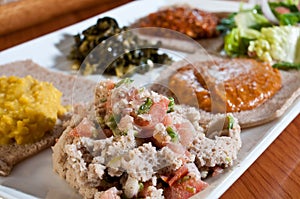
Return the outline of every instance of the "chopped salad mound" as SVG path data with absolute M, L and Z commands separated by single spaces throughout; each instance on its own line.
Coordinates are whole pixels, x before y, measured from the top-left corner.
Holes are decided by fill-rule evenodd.
M 68 127 L 53 148 L 53 162 L 54 170 L 62 177 L 85 198 L 151 198 L 155 199 L 164 198 L 188 198 L 205 189 L 209 185 L 203 180 L 210 176 L 219 174 L 226 168 L 232 165 L 241 147 L 240 127 L 236 118 L 229 114 L 219 114 L 209 118 L 201 114 L 196 108 L 175 104 L 174 100 L 144 88 L 136 88 L 128 78 L 116 83 L 109 80 L 100 82 L 97 86 L 95 92 L 95 101 L 93 106 L 87 107 L 79 106 L 75 108 L 75 113 L 68 123 Z M 217 128 L 221 123 L 222 129 Z

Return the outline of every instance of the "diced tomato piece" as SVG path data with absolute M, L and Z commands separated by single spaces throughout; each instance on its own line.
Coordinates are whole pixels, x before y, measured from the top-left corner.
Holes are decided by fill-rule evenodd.
M 79 137 L 79 135 L 75 127 L 74 129 L 73 129 L 68 133 L 72 136 L 75 137 Z
M 160 177 L 163 181 L 167 183 L 169 178 L 168 176 L 161 175 Z
M 178 169 L 175 173 L 175 174 L 168 182 L 169 186 L 171 186 L 177 181 L 184 176 L 188 174 L 188 168 L 184 165 Z
M 107 85 L 106 83 L 107 89 L 111 90 L 115 87 L 115 83 L 112 81 L 111 80 L 107 81 Z
M 187 199 L 198 193 L 206 188 L 208 185 L 207 183 L 201 180 L 195 180 L 194 178 L 190 178 L 190 179 L 180 181 L 180 180 L 175 183 L 171 186 L 164 190 L 164 195 L 166 199 Z
M 119 193 L 119 191 L 114 187 L 111 188 L 107 190 L 102 193 L 101 192 L 100 199 L 116 199 L 120 198 Z
M 290 13 L 290 10 L 288 8 L 282 7 L 279 7 L 275 8 L 275 11 L 279 13 L 280 14 L 285 14 Z
M 168 98 L 162 98 L 158 103 L 154 103 L 151 107 L 149 113 L 151 116 L 152 121 L 151 122 L 150 126 L 153 126 L 157 124 L 158 123 L 162 122 L 165 117 L 167 113 L 168 107 L 168 105 L 170 101 Z
M 187 121 L 184 122 L 180 124 L 176 124 L 175 126 L 177 129 L 178 134 L 179 132 L 180 138 L 180 143 L 184 146 L 189 146 L 194 139 L 196 132 L 194 127 L 191 122 Z
M 168 114 L 164 116 L 166 117 L 163 118 L 163 122 L 161 122 L 165 125 L 163 126 L 168 126 L 172 125 L 172 119 L 171 118 Z
M 150 124 L 150 121 L 148 121 L 138 116 L 137 116 L 135 117 L 134 118 L 134 123 L 142 127 L 147 126 Z
M 73 134 L 73 136 L 82 137 L 91 137 L 93 133 L 94 128 L 93 123 L 86 118 L 84 118 L 72 131 L 70 134 Z
M 177 153 L 177 154 L 182 156 L 185 155 L 186 151 L 186 147 L 185 147 L 179 143 L 168 143 L 166 146 L 170 149 L 175 153 Z

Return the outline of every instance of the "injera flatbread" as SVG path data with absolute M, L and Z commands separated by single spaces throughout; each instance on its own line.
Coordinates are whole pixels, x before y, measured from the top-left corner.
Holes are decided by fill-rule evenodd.
M 256 126 L 264 124 L 274 120 L 282 116 L 285 112 L 293 103 L 300 95 L 300 71 L 295 70 L 291 70 L 287 71 L 279 70 L 282 78 L 282 87 L 273 97 L 254 109 L 247 111 L 236 112 L 232 114 L 239 120 L 239 125 L 243 128 L 247 128 Z M 171 68 L 171 72 L 165 72 L 163 76 L 160 80 L 157 80 L 158 84 L 157 84 L 151 88 L 155 91 L 167 95 L 171 95 L 166 85 L 168 85 L 168 80 L 171 75 L 179 68 L 184 66 L 187 64 L 187 60 L 191 63 L 196 64 L 201 62 L 194 61 L 200 58 L 195 57 L 191 57 L 183 61 L 179 61 L 168 67 Z M 215 59 L 219 59 L 219 57 L 212 56 L 208 57 L 203 56 L 202 61 L 212 60 Z M 213 114 L 200 110 L 202 112 L 202 116 L 208 117 L 212 117 Z
M 65 75 L 61 73 L 53 72 L 44 68 L 29 60 L 24 61 L 20 61 L 7 64 L 0 67 L 0 76 L 14 76 L 23 77 L 29 75 L 41 81 L 52 82 L 54 86 L 58 89 L 63 93 L 62 100 L 62 105 L 73 105 L 79 103 L 92 102 L 94 93 L 95 82 L 87 80 L 83 78 L 78 77 L 69 75 Z M 64 129 L 63 125 L 60 124 L 55 127 L 53 131 L 46 134 L 43 139 L 35 143 L 22 145 L 12 144 L 0 146 L 0 176 L 6 176 L 10 174 L 14 166 L 15 165 L 25 159 L 36 154 L 41 151 L 54 145 L 55 141 L 61 134 Z M 67 119 L 65 116 L 62 120 Z

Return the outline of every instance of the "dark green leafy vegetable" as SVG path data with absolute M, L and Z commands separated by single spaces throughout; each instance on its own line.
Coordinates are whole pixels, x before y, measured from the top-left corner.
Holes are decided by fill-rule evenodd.
M 127 27 L 119 27 L 119 26 L 115 19 L 109 17 L 99 18 L 96 24 L 88 28 L 78 35 L 74 36 L 75 43 L 73 46 L 68 58 L 74 61 L 73 70 L 80 70 L 84 74 L 105 74 L 116 75 L 120 77 L 126 75 L 128 76 L 134 73 L 144 73 L 157 66 L 170 63 L 172 60 L 167 54 L 158 52 L 162 43 L 151 44 L 145 40 L 141 39 L 130 31 L 128 31 Z M 102 47 L 96 48 L 100 43 Z M 153 64 L 157 62 L 157 65 Z
M 168 134 L 171 138 L 171 141 L 174 142 L 178 142 L 178 138 L 179 140 L 178 135 L 169 125 L 166 129 L 166 130 Z
M 300 22 L 300 12 L 296 13 L 291 13 L 283 14 L 279 16 L 279 23 L 282 25 L 295 25 Z
M 235 21 L 234 17 L 235 17 L 237 13 L 235 12 L 236 13 L 232 13 L 226 18 L 221 19 L 220 23 L 218 24 L 217 29 L 219 31 L 223 34 L 225 34 L 232 30 L 232 29 L 236 27 Z
M 145 103 L 141 105 L 138 111 L 138 114 L 143 114 L 148 113 L 153 103 L 153 101 L 149 98 L 147 98 Z
M 277 62 L 279 63 L 275 63 L 275 64 L 271 66 L 274 68 L 276 68 L 284 70 L 295 69 L 300 70 L 300 63 L 296 63 L 284 62 Z
M 282 25 L 295 25 L 299 23 L 300 23 L 300 13 L 298 7 L 293 3 L 295 2 L 269 2 L 269 5 L 272 11 L 279 21 L 279 24 Z M 284 8 L 288 10 L 290 12 L 286 13 L 280 13 L 277 9 L 280 8 Z

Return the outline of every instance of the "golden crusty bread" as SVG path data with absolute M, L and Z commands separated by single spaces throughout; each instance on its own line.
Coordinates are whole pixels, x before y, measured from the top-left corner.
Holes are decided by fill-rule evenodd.
M 62 105 L 70 105 L 79 103 L 90 102 L 93 98 L 93 91 L 95 83 L 86 79 L 74 76 L 66 75 L 48 70 L 29 60 L 21 61 L 15 62 L 0 66 L 0 76 L 13 76 L 23 77 L 29 75 L 41 81 L 52 82 L 54 86 L 58 89 L 63 93 L 62 100 Z M 8 145 L 0 146 L 0 176 L 5 176 L 9 175 L 14 166 L 21 161 L 27 158 L 36 154 L 41 151 L 54 145 L 55 141 L 61 134 L 64 129 L 63 121 L 68 119 L 67 114 L 64 118 L 60 118 L 63 122 L 58 123 L 52 131 L 47 133 L 42 140 L 39 141 L 32 144 L 21 145 L 13 144 Z
M 0 6 L 0 26 L 5 28 L 0 28 L 0 34 L 2 35 L 10 33 L 22 29 L 42 23 L 60 16 L 64 14 L 73 12 L 99 4 L 97 0 L 84 0 L 86 1 L 78 0 L 69 1 L 59 0 L 38 1 L 34 0 L 23 0 L 21 1 L 13 1 L 9 3 Z

